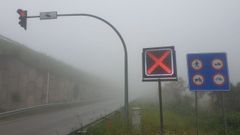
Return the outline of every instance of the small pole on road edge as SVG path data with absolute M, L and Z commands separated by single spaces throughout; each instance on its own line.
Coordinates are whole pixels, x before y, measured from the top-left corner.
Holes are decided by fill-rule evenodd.
M 160 116 L 160 135 L 161 135 L 165 134 L 163 132 L 163 115 L 162 102 L 162 93 L 161 84 L 161 80 L 158 80 L 159 94 L 159 102 Z

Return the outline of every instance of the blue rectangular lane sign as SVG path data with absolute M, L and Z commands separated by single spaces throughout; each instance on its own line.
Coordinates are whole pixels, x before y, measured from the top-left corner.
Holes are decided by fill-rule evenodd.
M 195 91 L 229 91 L 230 87 L 229 82 L 228 68 L 227 61 L 226 53 L 200 53 L 198 54 L 187 54 L 187 62 L 188 70 L 189 86 L 190 90 Z

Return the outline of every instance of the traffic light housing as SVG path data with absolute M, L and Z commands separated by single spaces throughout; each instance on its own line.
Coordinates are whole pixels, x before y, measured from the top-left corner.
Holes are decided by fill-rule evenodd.
M 18 9 L 17 12 L 19 15 L 19 25 L 25 29 L 26 31 L 27 27 L 27 11 L 26 10 Z

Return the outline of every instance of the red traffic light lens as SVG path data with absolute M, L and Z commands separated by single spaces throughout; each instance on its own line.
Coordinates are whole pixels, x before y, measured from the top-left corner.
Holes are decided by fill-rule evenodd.
M 17 12 L 19 15 L 24 17 L 25 15 L 26 17 L 26 11 L 22 10 L 23 9 L 18 9 Z

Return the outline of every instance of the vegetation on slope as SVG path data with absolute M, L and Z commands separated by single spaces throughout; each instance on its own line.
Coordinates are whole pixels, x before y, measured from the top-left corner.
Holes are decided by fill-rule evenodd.
M 163 89 L 163 100 L 164 131 L 165 135 L 192 135 L 196 133 L 195 120 L 194 93 L 189 93 L 186 86 L 186 82 L 182 79 L 179 79 L 179 81 L 166 83 Z M 128 130 L 124 124 L 124 117 L 123 112 L 118 113 L 112 117 L 104 120 L 103 122 L 95 126 L 88 129 L 87 135 L 158 135 L 159 131 L 160 124 L 159 113 L 159 106 L 158 102 L 157 97 L 153 98 L 145 98 L 138 99 L 131 103 L 130 107 L 139 107 L 143 109 L 141 126 L 139 130 L 137 130 L 131 127 Z M 199 105 L 199 118 L 199 134 L 204 135 L 224 135 L 224 125 L 221 106 L 220 104 L 221 100 L 220 96 L 221 92 L 208 93 L 208 92 L 199 93 L 199 100 L 206 96 L 210 96 L 210 100 L 208 100 L 204 106 Z M 236 85 L 232 85 L 230 92 L 224 93 L 225 115 L 226 113 L 227 131 L 228 135 L 236 135 L 240 134 L 240 82 Z M 70 135 L 75 135 L 74 132 Z
M 0 55 L 14 57 L 26 64 L 30 66 L 34 67 L 42 71 L 47 71 L 59 76 L 61 76 L 76 80 L 76 79 L 79 80 L 81 75 L 82 77 L 83 75 L 83 73 L 69 65 L 57 60 L 42 53 L 40 53 L 29 48 L 21 44 L 1 36 L 0 37 Z

